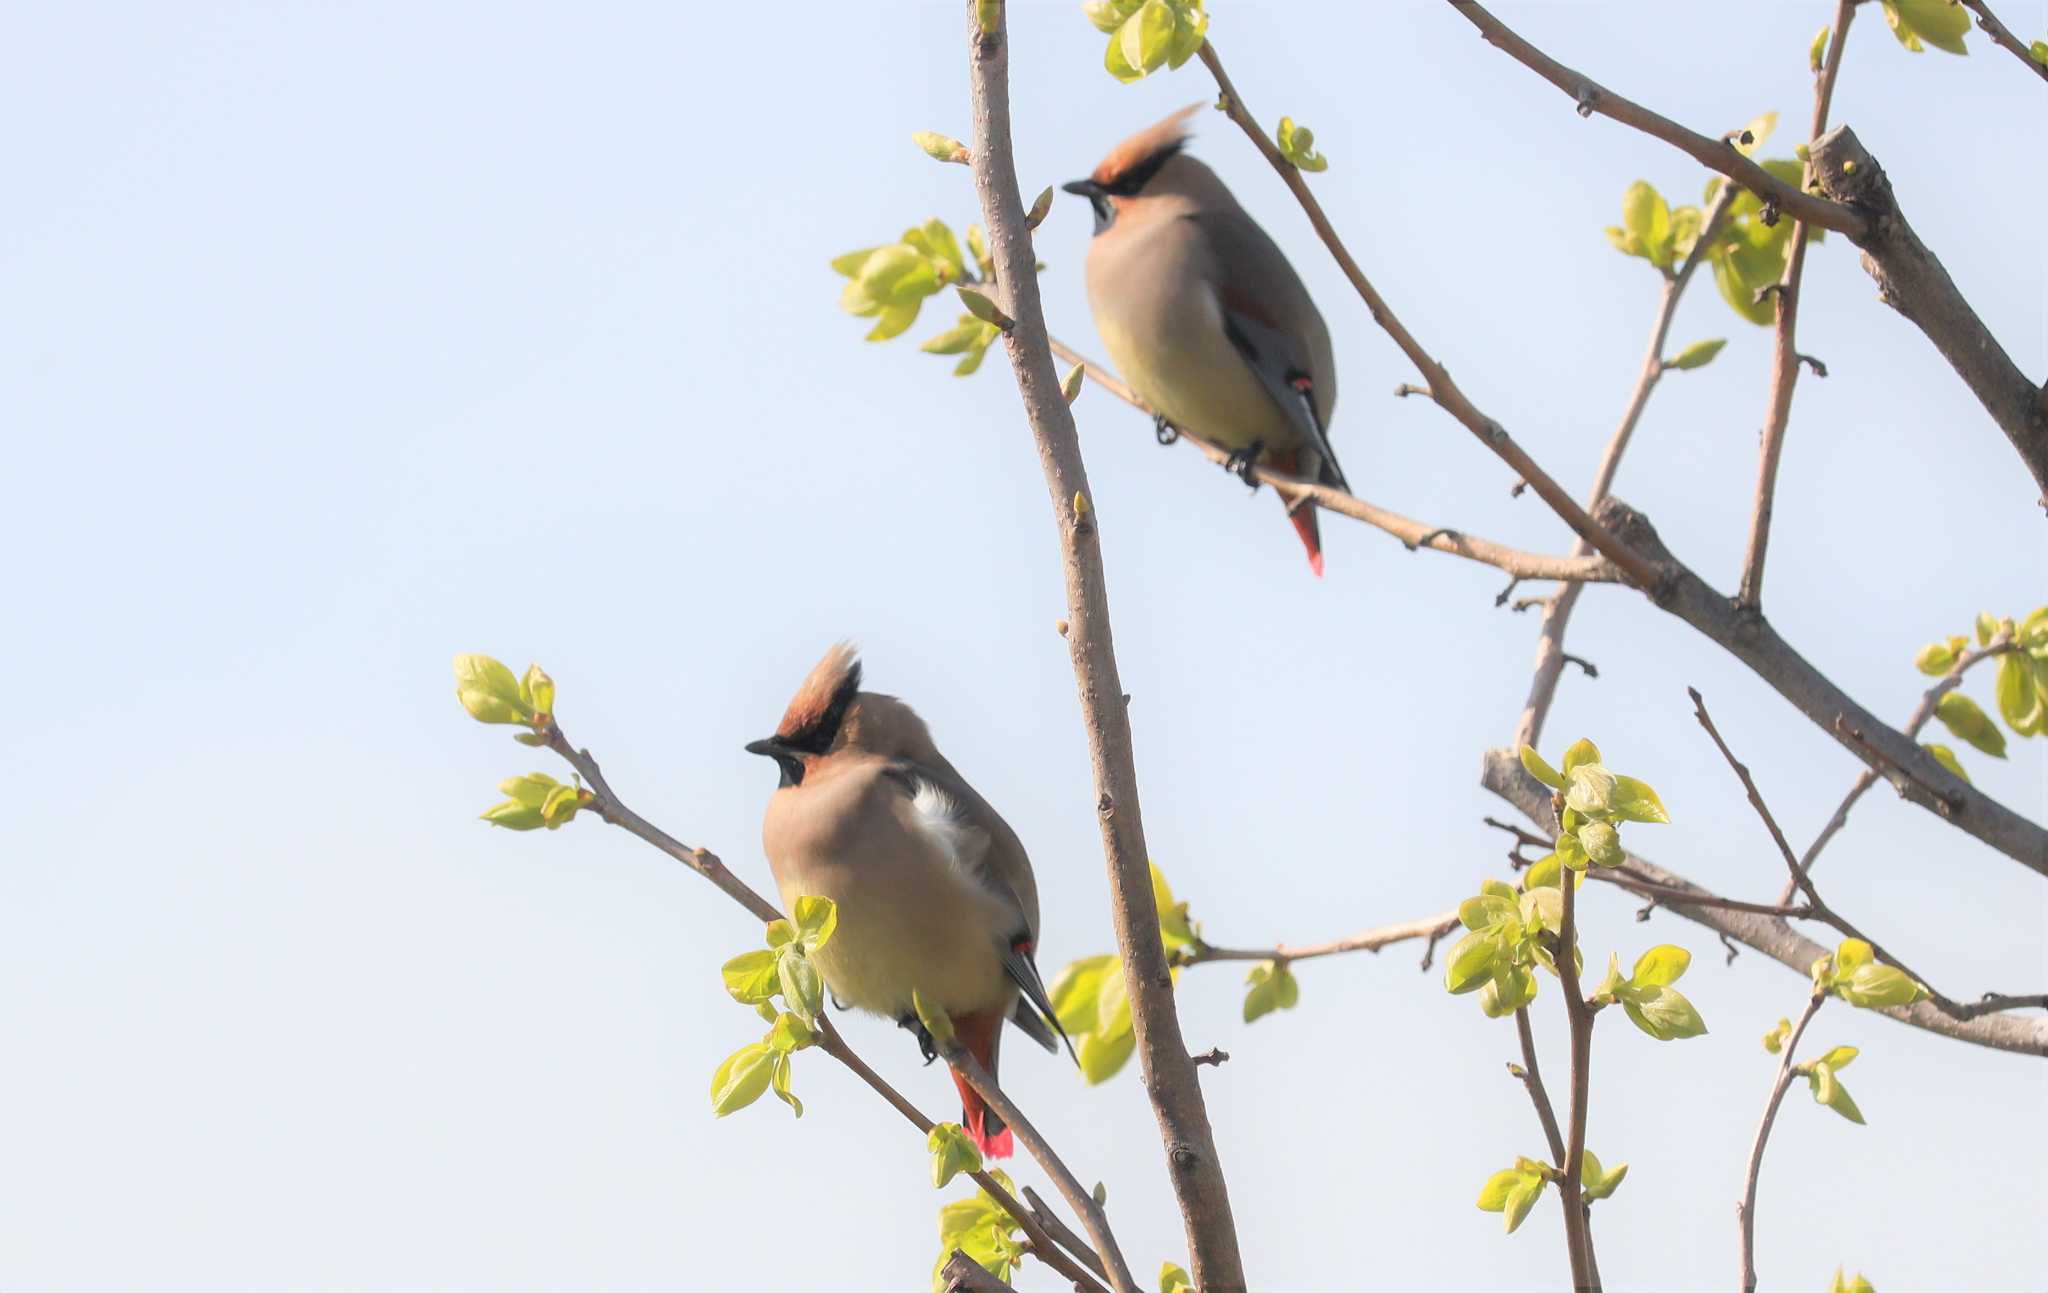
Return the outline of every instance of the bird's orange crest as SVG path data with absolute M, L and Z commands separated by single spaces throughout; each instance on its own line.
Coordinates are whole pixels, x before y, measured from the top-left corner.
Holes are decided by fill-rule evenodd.
M 777 738 L 796 746 L 819 744 L 821 749 L 830 743 L 859 689 L 861 666 L 856 647 L 852 643 L 843 641 L 832 646 L 805 679 L 790 702 L 776 732 Z
M 1098 184 L 1108 187 L 1162 155 L 1177 152 L 1185 143 L 1192 129 L 1188 119 L 1205 104 L 1198 102 L 1179 110 L 1157 123 L 1129 137 L 1116 146 L 1097 167 L 1090 178 Z

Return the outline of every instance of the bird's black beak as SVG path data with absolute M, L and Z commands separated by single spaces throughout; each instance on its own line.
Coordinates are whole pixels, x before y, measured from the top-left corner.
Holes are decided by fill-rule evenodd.
M 750 742 L 744 748 L 747 752 L 771 758 L 777 763 L 780 773 L 779 788 L 802 784 L 805 763 L 800 755 L 779 738 L 773 737 Z
M 1091 199 L 1102 194 L 1102 187 L 1091 179 L 1080 179 L 1061 185 L 1064 191 Z

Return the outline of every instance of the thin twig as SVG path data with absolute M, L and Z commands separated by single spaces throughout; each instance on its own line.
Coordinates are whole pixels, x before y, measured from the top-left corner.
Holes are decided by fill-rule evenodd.
M 1933 715 L 1941 696 L 1958 686 L 1965 672 L 1979 663 L 2014 649 L 2010 634 L 2001 632 L 1984 647 L 1966 650 L 1932 687 L 1928 688 L 1908 721 L 1900 730 L 1907 739 L 1914 739 Z M 1864 768 L 1824 827 L 1800 858 L 1799 872 L 1810 873 L 1822 850 L 1846 824 L 1849 814 L 1863 794 L 1878 780 L 1878 772 L 1872 768 Z M 1797 883 L 1789 879 L 1778 901 L 1789 901 Z
M 1377 952 L 1388 945 L 1420 938 L 1438 938 L 1460 922 L 1455 908 L 1426 918 L 1376 928 L 1324 943 L 1292 946 L 1283 944 L 1272 948 L 1250 949 L 1218 947 L 1200 941 L 1181 957 L 1179 964 L 1194 965 L 1218 961 L 1268 961 L 1293 962 L 1357 951 Z
M 1137 1293 L 1138 1287 L 1115 1240 L 1102 1208 L 1037 1130 L 1001 1089 L 995 1080 L 955 1035 L 938 1040 L 942 1057 L 990 1107 L 1053 1182 L 1089 1234 L 1094 1250 L 1107 1268 L 1109 1279 L 1117 1293 Z
M 1566 1146 L 1558 1125 L 1554 1110 L 1542 1080 L 1532 1030 L 1525 1006 L 1515 1010 L 1516 1024 L 1524 1062 L 1519 1066 L 1509 1065 L 1510 1072 L 1522 1081 L 1529 1094 L 1545 1135 L 1554 1165 L 1562 1172 L 1565 1166 Z
M 1527 552 L 1442 527 L 1433 527 L 1373 504 L 1337 488 L 1255 464 L 1250 468 L 1252 480 L 1272 486 L 1288 502 L 1307 497 L 1326 510 L 1363 522 L 1397 538 L 1411 550 L 1425 547 L 1500 569 L 1520 580 L 1623 583 L 1622 570 L 1606 559 L 1583 552 L 1567 557 Z M 1069 363 L 1080 363 L 1086 376 L 1113 395 L 1148 415 L 1153 411 L 1114 374 L 1053 337 L 1048 341 L 1054 354 Z M 1228 450 L 1182 429 L 1177 437 L 1221 465 L 1229 456 Z
M 1599 1293 L 1581 1185 L 1589 1098 L 1593 1015 L 1582 995 L 1576 955 L 1576 885 L 1568 875 L 1561 885 L 1562 909 L 1555 962 L 1570 1034 L 1570 1098 L 1564 1158 L 1560 1165 L 1559 1187 L 1575 1289 L 1583 1293 Z
M 1744 1293 L 1753 1293 L 1757 1283 L 1754 1261 L 1754 1213 L 1762 1157 L 1778 1110 L 1793 1077 L 1794 1053 L 1809 1023 L 1826 999 L 1826 991 L 1817 988 L 1810 996 L 1806 1007 L 1782 1048 L 1780 1065 L 1750 1152 L 1745 1175 L 1744 1195 L 1736 1207 L 1740 1236 L 1741 1282 Z
M 2035 59 L 2026 45 L 2019 41 L 1991 11 L 1984 0 L 1960 0 L 1965 6 L 1977 15 L 1979 25 L 1994 42 L 2014 55 L 2026 66 L 2044 80 L 2048 80 L 2048 65 Z
M 1664 281 L 1644 356 L 1621 418 L 1604 451 L 1585 503 L 1591 511 L 1610 493 L 1623 456 L 1651 396 L 1667 370 L 1663 356 L 1678 304 L 1725 218 L 1735 195 L 1734 186 L 1723 184 L 1706 207 L 1696 241 L 1676 270 Z M 1537 745 L 1565 665 L 1563 639 L 1581 592 L 1568 584 L 1548 603 L 1540 623 L 1536 662 L 1527 699 L 1517 723 L 1515 744 Z M 1589 551 L 1582 543 L 1573 555 Z
M 1132 1009 L 1134 1046 L 1155 1114 L 1187 1240 L 1193 1282 L 1204 1289 L 1239 1290 L 1247 1284 L 1226 1182 L 1201 1085 L 1179 1026 L 1168 960 L 1161 942 L 1140 807 L 1130 722 L 1117 669 L 1099 535 L 1102 512 L 1091 492 L 1075 426 L 1049 349 L 1031 239 L 1015 171 L 1011 139 L 1006 6 L 973 0 L 961 6 L 967 25 L 974 181 L 1001 304 L 1014 323 L 1003 339 L 1051 497 L 1062 558 L 1069 628 L 1066 638 L 1082 708 L 1112 899 L 1111 912 Z
M 570 764 L 586 783 L 593 798 L 587 808 L 609 824 L 622 828 L 705 877 L 764 924 L 783 918 L 780 911 L 726 868 L 710 850 L 684 845 L 627 807 L 609 784 L 592 755 L 570 743 L 558 722 L 550 718 L 542 730 L 549 748 Z M 819 1049 L 839 1062 L 885 1100 L 921 1133 L 928 1136 L 934 1124 L 852 1050 L 828 1016 L 818 1015 Z M 974 1173 L 973 1177 L 1018 1223 L 1032 1243 L 1034 1252 L 1088 1293 L 1106 1293 L 1083 1269 L 1071 1262 L 1025 1209 L 986 1171 Z
M 1757 484 L 1746 551 L 1737 594 L 1738 602 L 1749 608 L 1761 608 L 1763 578 L 1775 498 L 1775 487 L 1794 392 L 1802 366 L 1795 339 L 1803 269 L 1811 227 L 1807 222 L 1795 218 L 1776 301 L 1772 368 L 1767 417 L 1761 436 Z M 1851 23 L 1859 0 L 1837 0 L 1831 36 L 1822 66 L 1817 75 L 1813 112 L 1807 140 L 1809 146 L 1823 134 Z M 1805 166 L 1803 184 L 1812 185 L 1814 173 L 1810 162 Z
M 1596 879 L 1613 884 L 1639 896 L 1650 898 L 1659 904 L 1670 902 L 1790 919 L 1812 918 L 1815 910 L 1809 905 L 1766 904 L 1705 895 L 1693 890 L 1664 886 L 1627 870 L 1625 866 L 1620 868 L 1601 868 L 1587 872 Z
M 1778 179 L 1723 139 L 1715 139 L 1696 133 L 1601 86 L 1589 78 L 1553 60 L 1504 25 L 1474 0 L 1449 0 L 1455 10 L 1473 24 L 1489 42 L 1573 98 L 1582 117 L 1598 113 L 1676 147 L 1709 168 L 1718 171 L 1795 218 L 1853 236 L 1863 231 L 1866 221 L 1851 207 L 1810 195 Z
M 1494 419 L 1481 412 L 1456 385 L 1445 368 L 1426 351 L 1401 322 L 1360 269 L 1295 166 L 1288 162 L 1261 128 L 1225 72 L 1213 45 L 1205 42 L 1198 53 L 1222 92 L 1222 108 L 1252 141 L 1294 195 L 1316 231 L 1368 307 L 1372 317 L 1419 370 L 1434 401 L 1528 482 L 1559 517 L 1596 550 L 1611 560 L 1637 588 L 1654 588 L 1658 572 L 1575 502 Z
M 1800 934 L 1781 918 L 1711 906 L 1702 901 L 1715 895 L 1631 851 L 1626 868 L 1664 888 L 1682 891 L 1687 896 L 1662 900 L 1665 909 L 1760 952 L 1805 979 L 1813 962 L 1831 950 Z M 1873 1013 L 1943 1036 L 2002 1051 L 2048 1057 L 2048 1019 L 2024 1018 L 1994 1011 L 1968 1017 L 1951 1015 L 1929 1000 L 1906 1006 L 1876 1008 Z M 1481 784 L 1514 805 L 1532 821 L 1552 820 L 1552 792 L 1528 774 L 1513 751 L 1498 747 L 1487 752 L 1482 762 Z
M 1025 1186 L 1021 1192 L 1034 1216 L 1044 1228 L 1061 1246 L 1098 1276 L 1108 1278 L 1100 1258 L 1083 1238 L 1075 1233 L 1044 1201 L 1031 1186 Z

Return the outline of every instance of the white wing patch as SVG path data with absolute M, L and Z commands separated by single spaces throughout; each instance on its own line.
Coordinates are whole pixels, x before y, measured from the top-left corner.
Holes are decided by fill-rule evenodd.
M 980 863 L 989 843 L 987 834 L 969 820 L 957 801 L 933 781 L 920 777 L 911 804 L 918 826 L 940 844 L 949 861 L 958 873 L 977 887 L 986 887 Z

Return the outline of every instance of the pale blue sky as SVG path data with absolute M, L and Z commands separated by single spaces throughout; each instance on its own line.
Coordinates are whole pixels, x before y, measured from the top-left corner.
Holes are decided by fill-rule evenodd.
M 0 399 L 11 443 L 10 820 L 0 850 L 0 1287 L 25 1290 L 922 1287 L 936 1246 L 923 1143 L 826 1058 L 800 1056 L 801 1124 L 772 1102 L 714 1122 L 708 1075 L 759 1024 L 719 990 L 717 965 L 758 938 L 751 921 L 697 878 L 591 819 L 553 836 L 494 833 L 475 820 L 502 776 L 549 765 L 455 707 L 448 658 L 475 649 L 554 672 L 564 722 L 639 809 L 766 886 L 757 833 L 774 770 L 744 753 L 828 641 L 857 637 L 875 687 L 903 694 L 1029 845 L 1041 880 L 1047 969 L 1112 945 L 1045 493 L 1005 364 L 958 382 L 911 340 L 864 346 L 825 262 L 928 217 L 973 218 L 967 172 L 924 160 L 910 131 L 969 132 L 956 5 L 186 5 L 17 6 L 0 47 Z M 1310 941 L 1443 909 L 1501 866 L 1478 756 L 1507 737 L 1526 686 L 1535 622 L 1493 608 L 1496 574 L 1328 521 L 1329 578 L 1313 580 L 1278 513 L 1096 391 L 1080 401 L 1153 852 L 1218 942 Z M 1467 390 L 1577 492 L 1633 379 L 1657 284 L 1601 238 L 1633 178 L 1695 201 L 1705 176 L 1682 156 L 1571 106 L 1434 2 L 1217 7 L 1213 34 L 1254 108 L 1311 124 L 1333 165 L 1311 182 L 1388 299 Z M 1301 967 L 1300 1008 L 1244 1028 L 1236 970 L 1193 970 L 1180 989 L 1188 1039 L 1235 1056 L 1204 1079 L 1257 1288 L 1557 1286 L 1564 1264 L 1553 1203 L 1510 1239 L 1471 1202 L 1485 1177 L 1543 1140 L 1504 1063 L 1514 1038 L 1399 950 Z M 2035 492 L 2005 441 L 1922 337 L 1883 305 L 1842 239 L 1811 257 L 1800 341 L 1833 375 L 1799 387 L 1766 598 L 1784 636 L 1880 714 L 1904 716 L 1921 687 L 1912 652 L 1986 608 L 2020 614 L 2048 590 Z M 1858 1046 L 1859 1129 L 1792 1094 L 1767 1160 L 1758 1261 L 1774 1287 L 1820 1290 L 1838 1262 L 1898 1290 L 2031 1286 L 2042 1268 L 2044 1068 L 1830 1006 L 1810 1037 Z M 1601 1027 L 1590 1146 L 1632 1175 L 1598 1216 L 1603 1267 L 1614 1287 L 1708 1289 L 1732 1282 L 1740 1163 L 1772 1072 L 1755 1038 L 1803 999 L 1801 978 L 1601 892 L 1587 904 L 1587 962 L 1678 941 L 1711 1036 L 1673 1045 Z M 1585 598 L 1570 642 L 1602 672 L 1566 678 L 1547 745 L 1585 734 L 1661 790 L 1675 823 L 1633 837 L 1647 854 L 1725 892 L 1768 897 L 1782 868 L 1684 700 L 1697 684 L 1796 838 L 1811 838 L 1858 767 L 1727 656 L 1627 592 Z M 1914 224 L 2025 369 L 2045 371 L 2040 84 L 1976 35 L 1969 58 L 1906 55 L 1870 9 L 1856 25 L 1835 105 L 1889 169 Z M 1296 261 L 1331 323 L 1344 382 L 1334 438 L 1359 492 L 1406 513 L 1541 549 L 1567 533 L 1445 416 L 1387 393 L 1409 377 L 1262 161 L 1211 114 L 1195 143 Z M 1828 854 L 1823 891 L 1955 995 L 2043 987 L 2040 879 L 1879 791 Z M 1558 56 L 1706 131 L 1780 109 L 1784 155 L 1809 110 L 1805 47 L 1830 5 L 1776 0 L 1661 21 L 1628 4 L 1503 4 L 1501 15 Z M 1700 284 L 1674 338 L 1732 337 L 1718 362 L 1659 391 L 1618 487 L 1710 581 L 1732 586 L 1748 514 L 1768 344 Z M 1198 67 L 1122 88 L 1100 71 L 1101 39 L 1066 0 L 1014 12 L 1019 167 L 1026 192 L 1082 173 L 1127 131 L 1213 92 Z M 1062 1062 L 1013 1046 L 1007 1084 L 1110 1204 L 1134 1267 L 1186 1258 L 1152 1118 L 1134 1076 L 1088 1090 Z M 1099 353 L 1080 288 L 1088 215 L 1064 197 L 1039 235 L 1054 331 Z M 931 1114 L 951 1117 L 951 1085 L 889 1025 L 852 1020 L 848 1035 Z M 1980 787 L 2039 818 L 2047 766 L 2035 741 L 2003 764 L 1964 754 Z M 1536 1007 L 1548 1065 L 1564 1072 L 1555 988 Z M 2048 33 L 2048 5 L 2005 0 L 2023 37 Z

